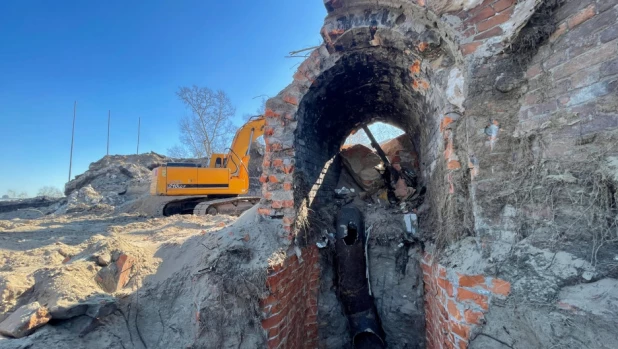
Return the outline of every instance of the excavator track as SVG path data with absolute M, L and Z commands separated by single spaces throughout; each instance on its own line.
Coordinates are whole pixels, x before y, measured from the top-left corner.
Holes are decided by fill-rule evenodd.
M 180 214 L 209 215 L 223 214 L 230 215 L 239 215 L 252 207 L 260 201 L 261 197 L 240 197 L 212 198 L 204 196 L 182 196 L 173 198 L 167 197 L 165 201 L 160 203 L 152 216 L 170 216 Z
M 261 197 L 236 197 L 234 198 L 228 198 L 212 200 L 199 203 L 194 209 L 193 214 L 196 215 L 214 215 L 218 214 L 239 215 L 251 208 L 260 201 Z

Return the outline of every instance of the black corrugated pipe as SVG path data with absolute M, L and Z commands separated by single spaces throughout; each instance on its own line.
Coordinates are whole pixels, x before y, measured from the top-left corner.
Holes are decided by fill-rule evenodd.
M 340 212 L 337 219 L 337 233 L 335 246 L 336 254 L 336 267 L 339 290 L 339 297 L 349 322 L 354 347 L 358 349 L 379 348 L 384 348 L 384 335 L 370 291 L 366 268 L 367 264 L 365 253 L 366 237 L 363 217 L 360 211 L 354 207 L 343 207 Z

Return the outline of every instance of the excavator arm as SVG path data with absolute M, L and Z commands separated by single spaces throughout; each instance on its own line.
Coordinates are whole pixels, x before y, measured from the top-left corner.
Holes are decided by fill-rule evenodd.
M 251 148 L 251 146 L 256 139 L 263 135 L 265 122 L 264 118 L 261 116 L 252 118 L 240 128 L 237 131 L 225 160 L 224 167 L 229 168 L 233 176 L 238 176 L 240 171 L 248 165 L 249 155 Z

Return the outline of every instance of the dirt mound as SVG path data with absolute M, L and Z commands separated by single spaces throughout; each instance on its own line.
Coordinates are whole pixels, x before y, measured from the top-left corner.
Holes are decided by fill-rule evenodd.
M 5 201 L 0 202 L 0 220 L 5 219 L 12 219 L 16 218 L 23 219 L 28 219 L 40 217 L 55 212 L 62 205 L 66 204 L 66 198 L 57 198 L 43 197 L 44 196 L 35 198 Z M 0 229 L 7 228 L 0 225 Z
M 37 310 L 42 308 L 33 306 L 39 304 L 44 307 L 44 314 L 49 314 L 49 320 L 58 321 L 69 320 L 87 315 L 91 322 L 111 314 L 117 307 L 117 296 L 128 293 L 133 289 L 140 287 L 144 276 L 152 273 L 153 263 L 140 248 L 118 236 L 106 237 L 97 234 L 78 247 L 66 248 L 59 248 L 55 263 L 41 268 L 24 277 L 15 273 L 4 273 L 0 278 L 2 282 L 2 301 L 0 319 L 0 328 L 5 336 L 22 337 L 35 330 L 27 326 L 32 320 L 26 316 L 17 317 L 12 315 L 22 312 L 27 312 L 30 308 Z M 62 260 L 59 265 L 58 260 Z
M 164 156 L 152 152 L 138 155 L 120 155 L 106 156 L 90 165 L 88 170 L 82 174 L 77 176 L 65 185 L 65 195 L 70 196 L 72 193 L 90 185 L 94 191 L 105 197 L 114 204 L 119 204 L 126 201 L 133 194 L 139 195 L 148 191 L 151 170 L 171 160 Z
M 3 307 L 0 311 L 0 328 L 4 328 L 6 334 L 25 337 L 18 339 L 0 336 L 0 348 L 178 348 L 263 347 L 265 340 L 260 320 L 259 298 L 264 295 L 266 272 L 269 260 L 282 254 L 277 237 L 271 232 L 279 230 L 277 221 L 263 220 L 254 207 L 238 218 L 226 216 L 177 216 L 151 219 L 136 215 L 105 215 L 93 214 L 49 216 L 34 220 L 21 221 L 23 225 L 0 235 L 6 243 L 0 250 L 0 261 L 7 261 L 0 269 L 0 293 Z M 29 328 L 26 323 L 16 322 L 16 318 L 38 320 L 31 323 L 37 327 Z M 68 244 L 53 242 L 47 238 L 52 235 Z M 26 315 L 8 319 L 14 313 Z M 71 236 L 58 238 L 58 234 Z
M 54 212 L 57 214 L 74 213 L 90 211 L 91 212 L 110 212 L 114 210 L 114 207 L 110 204 L 114 204 L 116 200 L 109 196 L 103 196 L 95 190 L 90 184 L 74 192 L 68 197 L 66 205 L 63 205 Z

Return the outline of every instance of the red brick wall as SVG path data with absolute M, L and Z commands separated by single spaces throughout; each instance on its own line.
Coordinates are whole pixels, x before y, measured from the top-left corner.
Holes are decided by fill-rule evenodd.
M 569 2 L 557 11 L 558 27 L 551 36 L 548 44 L 541 48 L 529 66 L 526 75 L 528 82 L 528 91 L 523 97 L 520 111 L 518 132 L 524 134 L 533 130 L 544 130 L 551 126 L 555 129 L 560 128 L 557 135 L 552 137 L 555 141 L 550 145 L 549 154 L 561 154 L 572 144 L 566 144 L 562 141 L 604 131 L 617 126 L 614 102 L 618 86 L 616 78 L 618 74 L 618 24 L 618 10 L 615 1 L 582 0 Z
M 425 253 L 422 263 L 423 275 L 425 286 L 425 301 L 427 349 L 457 348 L 462 349 L 467 348 L 471 333 L 484 323 L 484 315 L 489 309 L 492 298 L 505 298 L 510 292 L 510 283 L 502 280 L 481 275 L 467 275 L 448 270 L 436 262 L 432 254 Z
M 318 335 L 317 312 L 317 299 L 320 281 L 319 280 L 320 270 L 318 249 L 313 245 L 302 250 L 300 259 L 295 255 L 289 257 L 280 264 L 270 267 L 267 284 L 270 294 L 267 298 L 261 301 L 264 318 L 262 325 L 267 334 L 268 348 L 288 348 L 292 349 L 305 348 L 313 348 L 317 346 Z
M 492 38 L 504 36 L 505 32 L 501 26 L 511 19 L 517 2 L 516 0 L 486 0 L 475 8 L 468 10 L 462 10 L 455 15 L 463 21 L 458 30 L 462 36 L 462 41 L 461 50 L 463 55 L 469 55 L 475 53 L 479 47 Z M 498 48 L 501 44 L 496 42 L 493 49 Z

